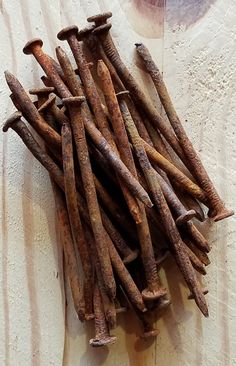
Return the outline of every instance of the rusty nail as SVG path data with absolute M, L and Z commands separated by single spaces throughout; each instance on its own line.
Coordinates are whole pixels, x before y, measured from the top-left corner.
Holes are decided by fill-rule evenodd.
M 158 68 L 155 64 L 148 50 L 142 43 L 135 45 L 138 53 L 141 57 L 152 79 L 166 113 L 180 143 L 181 147 L 184 152 L 189 164 L 191 168 L 191 171 L 202 188 L 206 193 L 209 204 L 211 209 L 209 213 L 211 218 L 215 221 L 218 221 L 228 217 L 234 214 L 233 210 L 227 209 L 218 194 L 203 165 L 190 140 L 187 135 L 183 126 L 176 112 L 168 92 L 161 74 Z

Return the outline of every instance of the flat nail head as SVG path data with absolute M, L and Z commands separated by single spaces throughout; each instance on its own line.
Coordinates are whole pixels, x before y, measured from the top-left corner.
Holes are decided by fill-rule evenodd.
M 104 24 L 95 28 L 92 32 L 92 33 L 96 35 L 99 34 L 105 33 L 109 31 L 111 29 L 112 25 L 111 23 L 108 23 Z
M 77 36 L 78 31 L 78 27 L 75 25 L 71 25 L 73 26 L 69 26 L 64 28 L 57 34 L 57 38 L 60 40 L 65 40 L 71 35 L 75 35 Z
M 48 95 L 53 92 L 54 92 L 55 88 L 53 87 L 43 87 L 41 88 L 37 88 L 31 89 L 29 90 L 29 94 L 34 95 Z
M 234 211 L 230 209 L 226 209 L 226 208 L 217 213 L 208 213 L 208 216 L 214 220 L 214 222 L 216 222 L 222 220 L 231 216 L 234 215 Z
M 9 118 L 8 118 L 4 124 L 2 130 L 4 131 L 2 132 L 7 132 L 8 129 L 12 127 L 15 123 L 21 119 L 22 115 L 23 114 L 19 111 L 14 112 Z
M 37 45 L 41 47 L 43 46 L 43 41 L 39 38 L 35 38 L 27 42 L 23 49 L 23 53 L 27 55 L 32 54 L 33 48 Z
M 73 97 L 63 98 L 62 101 L 64 105 L 77 105 L 77 106 L 82 104 L 86 99 L 84 96 L 75 96 L 77 97 Z
M 112 12 L 104 12 L 106 13 L 101 13 L 87 18 L 87 20 L 90 24 L 90 22 L 94 22 L 96 23 L 106 21 L 107 19 L 112 17 Z
M 51 108 L 51 106 L 55 103 L 56 99 L 56 96 L 53 96 L 50 98 L 43 104 L 42 105 L 38 110 L 39 113 L 43 112 Z
M 109 337 L 98 339 L 95 338 L 90 340 L 89 343 L 91 346 L 96 347 L 100 347 L 108 345 L 113 344 L 116 342 L 117 338 L 113 336 L 111 337 Z
M 188 211 L 184 214 L 180 215 L 176 220 L 176 224 L 178 225 L 181 225 L 189 221 L 194 217 L 196 216 L 196 212 L 194 210 L 190 210 Z
M 96 26 L 94 25 L 90 25 L 92 26 L 86 27 L 78 31 L 77 36 L 77 40 L 80 41 L 84 41 L 82 40 L 88 36 L 88 35 L 92 33 L 92 32 Z
M 160 298 L 166 295 L 167 293 L 166 289 L 162 288 L 164 289 L 161 288 L 157 290 L 151 290 L 147 288 L 142 291 L 142 296 L 144 300 L 149 301 L 155 300 Z

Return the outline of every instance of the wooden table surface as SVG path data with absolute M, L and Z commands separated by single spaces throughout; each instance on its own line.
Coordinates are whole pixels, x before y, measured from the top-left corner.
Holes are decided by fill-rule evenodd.
M 208 222 L 202 228 L 212 244 L 211 262 L 203 282 L 209 289 L 208 301 L 210 314 L 208 319 L 203 318 L 193 302 L 186 300 L 188 292 L 173 262 L 169 260 L 161 274 L 168 287 L 173 304 L 157 323 L 160 333 L 156 340 L 145 342 L 138 339 L 139 330 L 130 313 L 119 317 L 118 326 L 113 332 L 118 338 L 117 344 L 107 349 L 92 349 L 87 343 L 93 332 L 92 326 L 79 324 L 70 300 L 65 306 L 64 286 L 57 232 L 53 198 L 47 173 L 25 148 L 17 136 L 11 131 L 7 134 L 0 133 L 1 187 L 1 225 L 0 233 L 1 243 L 0 270 L 1 274 L 0 311 L 0 365 L 13 366 L 59 366 L 96 365 L 127 366 L 184 366 L 227 366 L 236 365 L 236 251 L 235 246 L 236 232 L 235 217 L 211 226 Z M 23 55 L 22 49 L 26 41 L 34 37 L 41 37 L 44 42 L 44 49 L 53 55 L 55 46 L 59 44 L 55 34 L 63 27 L 74 23 L 83 28 L 87 17 L 102 11 L 113 11 L 112 34 L 123 58 L 158 107 L 153 87 L 148 82 L 147 76 L 140 68 L 134 53 L 134 43 L 142 41 L 148 48 L 161 69 L 178 112 L 220 194 L 231 208 L 236 207 L 236 117 L 236 0 L 166 0 L 165 5 L 159 0 L 75 0 L 0 0 L 0 109 L 2 122 L 14 110 L 4 78 L 3 71 L 7 69 L 18 77 L 26 88 L 38 87 L 42 72 L 32 57 Z

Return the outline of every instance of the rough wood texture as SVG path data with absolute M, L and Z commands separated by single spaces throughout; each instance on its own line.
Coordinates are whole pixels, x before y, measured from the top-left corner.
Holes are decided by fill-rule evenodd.
M 210 291 L 208 296 L 210 319 L 204 319 L 193 302 L 186 300 L 188 294 L 179 273 L 170 261 L 165 262 L 173 268 L 168 271 L 169 290 L 174 303 L 157 325 L 161 332 L 153 343 L 138 340 L 130 331 L 139 332 L 130 315 L 120 315 L 119 326 L 114 332 L 118 339 L 117 345 L 107 349 L 91 349 L 87 341 L 94 335 L 89 325 L 83 326 L 77 320 L 71 302 L 65 307 L 63 276 L 61 269 L 61 257 L 57 255 L 57 241 L 54 221 L 55 213 L 51 188 L 47 174 L 26 149 L 14 133 L 0 134 L 1 148 L 0 154 L 1 164 L 1 255 L 0 336 L 0 364 L 8 366 L 19 365 L 62 365 L 66 366 L 85 365 L 127 365 L 144 366 L 165 365 L 230 366 L 236 364 L 235 344 L 236 340 L 235 318 L 236 314 L 235 302 L 236 290 L 235 268 L 236 264 L 235 231 L 236 217 L 216 224 L 213 228 L 203 227 L 213 247 L 210 257 L 212 261 L 205 282 Z M 1 38 L 0 61 L 0 108 L 2 121 L 13 111 L 3 73 L 6 68 L 16 74 L 27 88 L 38 87 L 41 71 L 32 58 L 24 56 L 21 51 L 26 41 L 33 37 L 41 36 L 45 43 L 45 50 L 53 54 L 57 41 L 56 34 L 62 27 L 72 24 L 84 25 L 86 17 L 101 11 L 112 10 L 113 36 L 127 65 L 133 67 L 134 73 L 140 80 L 145 91 L 155 100 L 154 88 L 148 87 L 146 74 L 137 67 L 134 55 L 134 42 L 144 42 L 163 71 L 166 82 L 180 117 L 186 121 L 185 126 L 218 189 L 228 206 L 235 209 L 236 167 L 235 133 L 236 129 L 236 75 L 235 71 L 236 59 L 236 0 L 167 0 L 164 8 L 164 0 L 107 0 L 95 1 L 53 0 L 49 2 L 45 0 L 0 0 L 0 30 Z

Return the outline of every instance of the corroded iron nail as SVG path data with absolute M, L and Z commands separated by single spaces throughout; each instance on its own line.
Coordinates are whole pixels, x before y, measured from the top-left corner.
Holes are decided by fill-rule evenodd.
M 5 71 L 5 77 L 8 85 L 13 94 L 14 98 L 16 98 L 17 104 L 20 108 L 20 110 L 30 123 L 37 132 L 50 144 L 58 148 L 60 147 L 61 143 L 61 137 L 53 128 L 49 126 L 39 113 L 37 109 L 18 80 L 14 75 L 7 71 Z
M 95 320 L 95 338 L 91 339 L 89 342 L 91 346 L 95 347 L 99 347 L 108 345 L 113 344 L 116 342 L 116 337 L 112 336 L 110 336 L 108 327 L 106 321 L 104 312 L 104 308 L 102 302 L 101 294 L 98 286 L 95 282 L 94 291 L 93 304 L 94 310 Z
M 70 225 L 67 211 L 65 201 L 62 195 L 62 193 L 58 186 L 51 180 L 54 196 L 59 227 L 62 235 L 63 250 L 64 252 L 66 263 L 66 270 L 70 284 L 71 290 L 74 306 L 80 320 L 83 321 L 85 320 L 85 308 L 83 296 L 81 294 L 80 283 L 78 275 L 78 271 L 76 258 L 74 246 L 71 234 Z
M 195 211 L 187 211 L 180 201 L 171 188 L 161 176 L 159 173 L 154 170 L 150 163 L 145 150 L 141 139 L 137 129 L 133 120 L 130 114 L 126 103 L 128 91 L 123 91 L 116 94 L 120 102 L 120 110 L 121 110 L 124 122 L 137 157 L 139 161 L 140 166 L 143 172 L 152 194 L 154 194 L 156 184 L 159 184 L 167 201 L 170 206 L 174 209 L 178 216 L 176 220 L 176 225 L 181 225 L 186 222 L 192 219 L 195 215 Z
M 22 114 L 21 112 L 15 112 L 9 117 L 3 126 L 3 132 L 6 132 L 11 127 L 21 138 L 24 143 L 31 152 L 40 163 L 52 174 L 53 178 L 60 188 L 64 189 L 64 180 L 62 172 L 54 162 L 48 155 L 44 149 L 39 145 L 32 135 L 25 123 L 21 120 Z
M 160 131 L 175 151 L 180 157 L 184 162 L 185 157 L 174 133 L 167 125 L 164 120 L 161 116 L 148 100 L 143 92 L 121 59 L 118 52 L 113 43 L 109 31 L 112 25 L 108 23 L 102 25 L 95 28 L 92 33 L 98 36 L 107 55 L 116 69 L 122 81 L 126 87 L 130 92 L 132 97 L 136 104 L 140 105 L 145 111 L 149 117 L 155 125 Z
M 108 249 L 104 240 L 105 231 L 103 227 L 94 183 L 92 169 L 90 163 L 87 145 L 84 132 L 83 119 L 81 114 L 80 105 L 86 99 L 83 97 L 72 97 L 68 98 L 63 98 L 63 102 L 68 108 L 70 115 L 70 119 L 73 131 L 81 173 L 84 188 L 90 216 L 93 231 L 98 251 L 102 272 L 104 276 L 104 281 L 112 299 L 115 297 L 115 284 L 110 261 Z
M 142 43 L 135 45 L 138 53 L 141 57 L 153 81 L 163 106 L 178 139 L 182 149 L 183 150 L 191 168 L 191 171 L 202 188 L 206 193 L 209 203 L 211 209 L 209 213 L 210 217 L 215 221 L 218 221 L 228 217 L 234 214 L 233 210 L 227 209 L 218 194 L 203 165 L 190 140 L 187 135 L 185 130 L 178 116 L 174 107 L 159 69 L 154 62 L 148 50 Z
M 170 162 L 159 153 L 142 139 L 143 144 L 148 156 L 150 160 L 157 164 L 161 169 L 167 173 L 167 175 L 174 179 L 178 180 L 178 184 L 183 186 L 181 188 L 185 190 L 194 197 L 198 199 L 206 205 L 208 204 L 207 198 L 205 193 L 198 185 L 193 182 L 183 173 Z
M 72 235 L 75 244 L 78 249 L 79 254 L 83 270 L 84 278 L 84 285 L 83 289 L 84 293 L 85 306 L 86 318 L 91 318 L 92 310 L 93 279 L 93 271 L 90 260 L 88 249 L 86 243 L 83 229 L 79 213 L 77 202 L 77 195 L 75 177 L 74 170 L 73 145 L 73 141 L 71 129 L 68 123 L 64 123 L 61 128 L 62 146 L 62 155 L 64 178 L 65 193 L 68 212 Z

